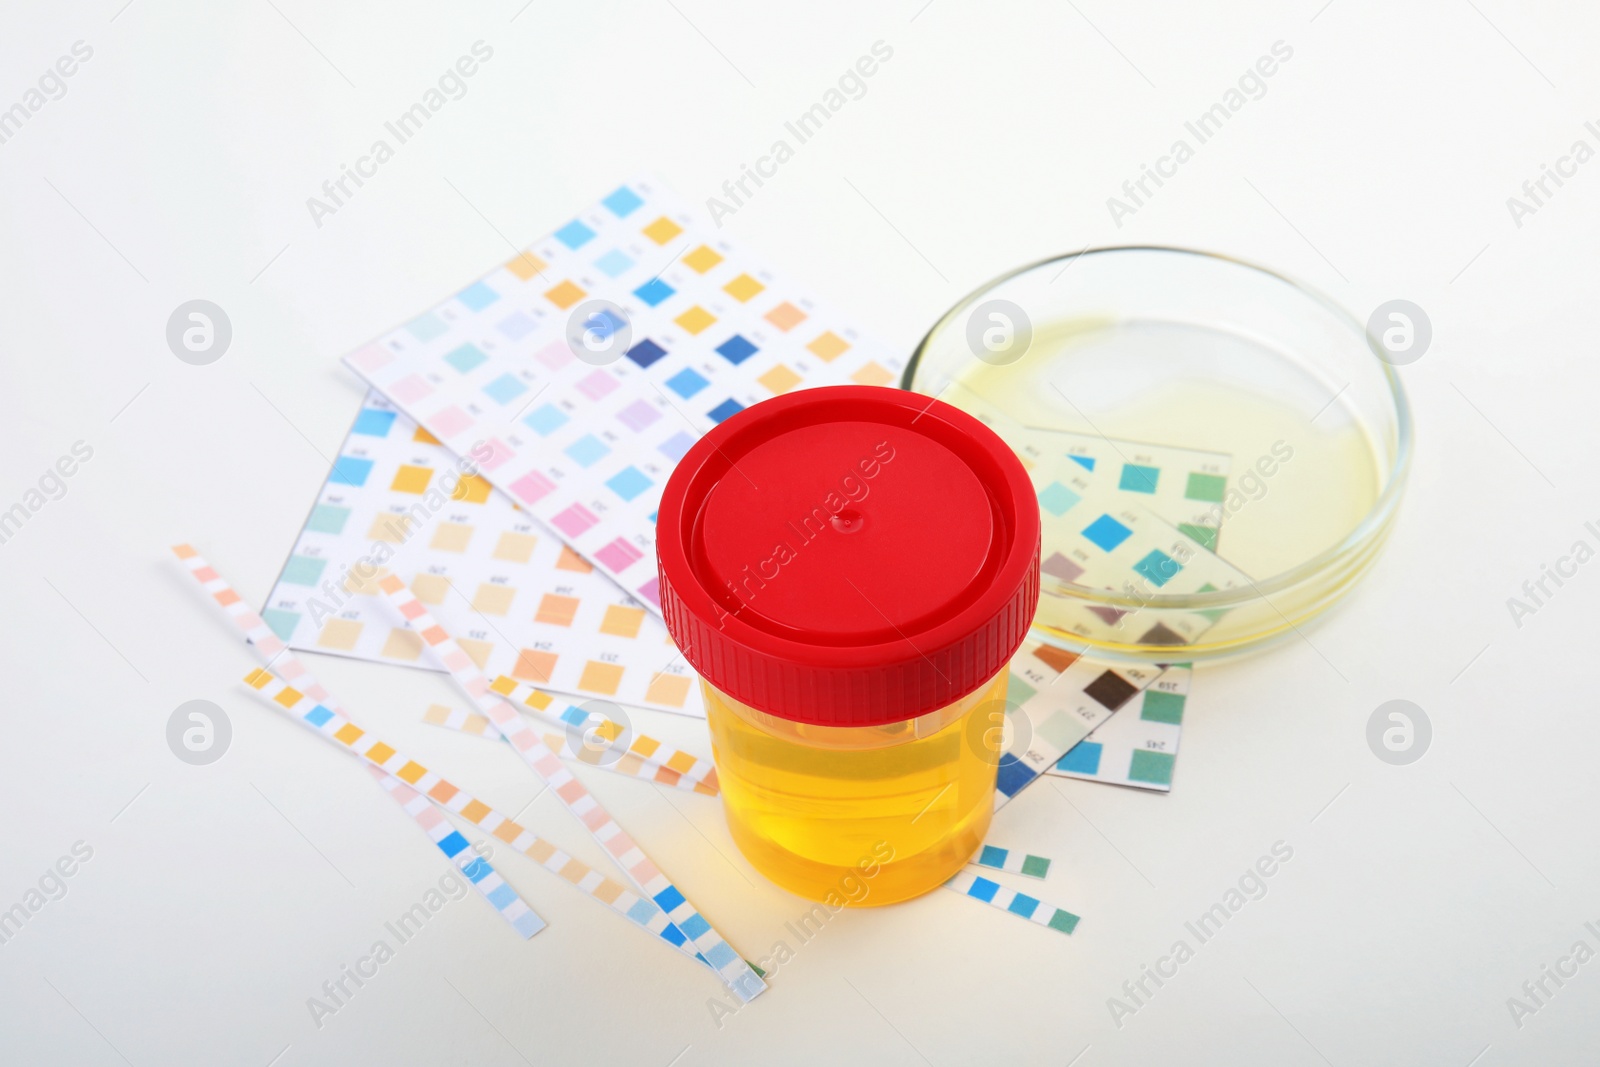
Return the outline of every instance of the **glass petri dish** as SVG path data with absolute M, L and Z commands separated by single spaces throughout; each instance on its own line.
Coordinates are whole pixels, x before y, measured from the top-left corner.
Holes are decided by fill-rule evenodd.
M 1000 277 L 965 297 L 931 328 L 907 365 L 902 387 L 938 397 L 989 422 L 1029 463 L 1044 520 L 1042 592 L 1034 633 L 1067 647 L 1148 662 L 1207 659 L 1251 650 L 1293 633 L 1340 598 L 1372 565 L 1395 521 L 1412 451 L 1412 423 L 1402 386 L 1377 339 L 1328 297 L 1274 272 L 1236 259 L 1173 247 L 1112 247 L 1046 260 Z

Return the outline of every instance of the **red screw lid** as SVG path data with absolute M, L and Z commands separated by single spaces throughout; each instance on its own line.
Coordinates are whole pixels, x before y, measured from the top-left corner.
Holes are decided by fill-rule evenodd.
M 669 631 L 691 665 L 717 689 L 760 711 L 799 722 L 847 726 L 879 725 L 919 716 L 960 699 L 1003 670 L 1028 631 L 1039 597 L 1040 519 L 1030 479 L 1012 450 L 980 421 L 938 400 L 892 388 L 845 386 L 801 390 L 740 411 L 700 439 L 680 461 L 663 490 L 657 532 L 661 601 Z

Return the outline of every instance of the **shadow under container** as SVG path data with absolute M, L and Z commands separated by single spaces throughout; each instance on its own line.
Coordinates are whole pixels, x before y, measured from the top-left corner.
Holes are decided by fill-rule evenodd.
M 980 847 L 992 815 L 1008 663 L 1026 634 L 1038 602 L 1039 514 L 1029 477 L 1012 451 L 981 422 L 946 404 L 892 388 L 845 386 L 804 390 L 752 406 L 714 428 L 679 462 L 664 491 L 656 529 L 662 605 L 670 633 L 700 676 L 728 826 L 746 859 L 776 884 L 811 899 L 862 907 L 901 901 L 935 888 L 959 870 Z

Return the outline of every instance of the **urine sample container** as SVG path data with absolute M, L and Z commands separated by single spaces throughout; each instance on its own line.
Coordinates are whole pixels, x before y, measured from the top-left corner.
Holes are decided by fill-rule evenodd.
M 1008 663 L 1026 634 L 1038 602 L 1040 522 L 1030 478 L 1011 449 L 978 419 L 936 400 L 887 387 L 842 386 L 799 391 L 754 405 L 721 423 L 690 449 L 667 482 L 658 515 L 659 596 L 670 633 L 701 680 L 729 830 L 747 859 L 772 881 L 798 894 L 834 905 L 867 906 L 897 902 L 935 888 L 961 868 L 981 845 L 992 815 Z

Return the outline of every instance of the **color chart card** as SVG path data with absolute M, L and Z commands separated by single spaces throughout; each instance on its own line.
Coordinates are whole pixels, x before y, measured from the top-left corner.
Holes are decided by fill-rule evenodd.
M 616 702 L 704 716 L 698 685 L 659 620 L 477 474 L 464 473 L 461 460 L 376 393 L 368 394 L 262 615 L 291 648 L 443 670 L 424 654 L 420 637 L 395 614 L 375 587 L 373 566 L 382 566 L 404 580 L 488 675 L 508 674 L 532 685 L 582 698 L 606 698 Z
M 1026 426 L 1010 418 L 999 406 L 957 381 L 947 388 L 944 398 L 987 424 L 1015 450 L 1041 490 L 1053 480 L 1057 469 L 1069 462 L 1112 481 L 1118 493 L 1145 507 L 1203 546 L 1215 552 L 1232 459 L 1228 454 Z
M 659 612 L 654 543 L 655 516 L 662 488 L 674 465 L 701 434 L 751 404 L 802 387 L 835 384 L 888 385 L 896 379 L 902 360 L 861 336 L 838 316 L 798 293 L 752 257 L 705 227 L 649 180 L 620 187 L 520 256 L 412 322 L 347 357 L 349 365 L 458 455 L 483 449 L 483 475 L 654 611 Z
M 1090 734 L 1061 757 L 1048 773 L 1059 776 L 1170 792 L 1192 669 L 1186 664 L 1171 666 L 1139 696 L 1092 730 Z
M 1006 699 L 1010 733 L 998 764 L 996 810 L 1047 771 L 1097 728 L 1162 676 L 1163 668 L 1154 665 L 1105 663 L 1032 639 L 1025 641 L 1010 664 Z
M 1154 596 L 1236 588 L 1249 582 L 1240 571 L 1106 481 L 1110 472 L 1095 474 L 1075 463 L 1065 462 L 1036 480 L 1045 553 L 1042 563 L 1041 598 L 1051 598 L 1050 625 L 1087 639 L 1176 645 L 1191 642 L 1216 622 L 1213 612 L 1162 612 L 1161 620 L 1145 629 L 1137 611 L 1086 604 L 1073 590 L 1087 587 L 1120 591 L 1137 603 Z

